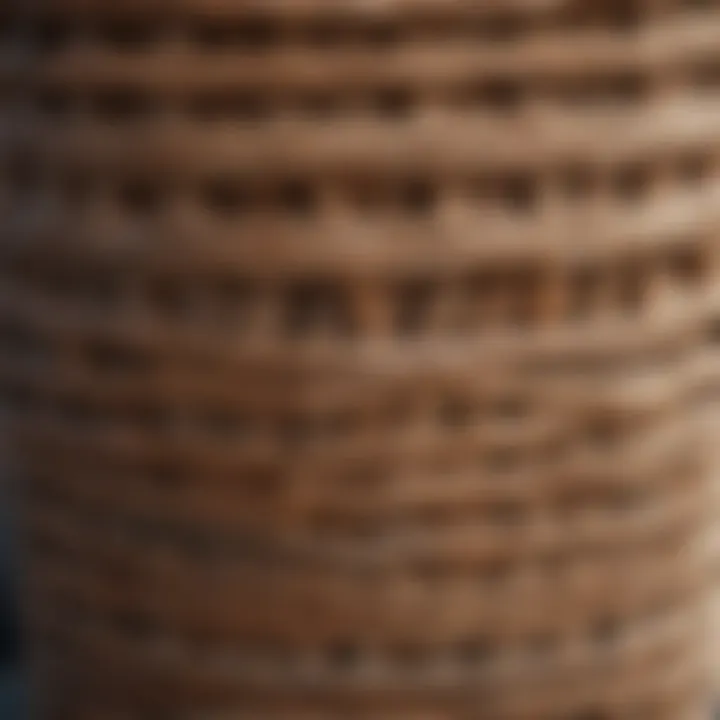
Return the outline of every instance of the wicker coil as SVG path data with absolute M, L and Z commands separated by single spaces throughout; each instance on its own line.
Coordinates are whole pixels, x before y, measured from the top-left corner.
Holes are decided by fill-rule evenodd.
M 24 8 L 0 7 L 1 118 L 0 385 L 26 517 L 28 633 L 41 716 L 50 720 L 333 720 L 344 715 L 355 720 L 698 720 L 708 713 L 703 631 L 709 567 L 706 538 L 709 462 L 697 412 L 715 382 L 706 352 L 717 342 L 716 307 L 720 77 L 720 2 L 680 0 L 393 0 L 341 3 L 336 0 L 39 0 Z

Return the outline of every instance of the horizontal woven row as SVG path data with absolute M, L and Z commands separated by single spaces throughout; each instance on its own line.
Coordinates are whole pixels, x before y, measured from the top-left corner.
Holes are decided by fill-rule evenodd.
M 347 79 L 346 98 L 363 89 L 394 90 L 403 98 L 433 100 L 463 96 L 457 91 L 467 88 L 466 100 L 475 96 L 490 108 L 511 109 L 534 90 L 572 106 L 613 104 L 636 105 L 661 91 L 666 80 L 671 90 L 678 80 L 696 81 L 698 87 L 714 87 L 718 56 L 708 19 L 715 23 L 720 15 L 716 9 L 713 14 L 687 20 L 673 19 L 644 31 L 639 37 L 621 37 L 611 31 L 550 32 L 528 40 L 497 47 L 484 46 L 471 36 L 463 39 L 466 23 L 444 41 L 412 36 L 384 54 L 381 48 L 341 45 L 327 49 L 284 45 L 262 54 L 250 54 L 241 46 L 221 47 L 216 54 L 178 39 L 147 39 L 148 46 L 121 48 L 92 35 L 67 38 L 67 47 L 52 48 L 48 56 L 38 54 L 37 61 L 24 77 L 52 85 L 62 81 L 70 87 L 104 85 L 112 88 L 134 80 L 142 87 L 186 94 L 188 90 L 239 87 L 263 90 L 281 105 L 291 98 L 276 93 L 336 88 Z M 389 103 L 384 114 L 402 116 L 402 103 Z M 234 63 L 232 51 L 250 55 Z M 592 82 L 582 89 L 576 80 L 585 77 Z M 4 67 L 11 71 L 10 56 Z M 674 70 L 680 77 L 665 76 Z M 388 55 L 393 63 L 388 69 Z
M 167 633 L 189 633 L 215 644 L 249 642 L 259 654 L 274 647 L 327 649 L 340 640 L 370 647 L 416 645 L 431 649 L 451 640 L 460 644 L 464 636 L 480 635 L 492 648 L 493 657 L 534 644 L 538 636 L 570 639 L 596 633 L 599 626 L 613 627 L 632 617 L 661 608 L 698 589 L 697 581 L 707 569 L 707 560 L 695 546 L 685 546 L 685 539 L 700 516 L 700 508 L 676 520 L 631 536 L 602 538 L 593 545 L 563 543 L 519 546 L 509 558 L 500 553 L 473 558 L 468 551 L 464 556 L 420 560 L 380 557 L 362 564 L 349 557 L 304 553 L 301 545 L 282 550 L 268 539 L 248 537 L 233 544 L 207 538 L 208 530 L 176 532 L 139 523 L 121 522 L 122 508 L 112 517 L 37 496 L 37 510 L 32 536 L 39 587 L 95 611 L 133 614 L 146 618 L 146 626 Z M 375 594 L 359 602 L 367 583 L 378 584 Z M 534 598 L 532 603 L 517 605 L 518 597 Z M 116 592 L 118 583 L 125 587 L 123 596 Z M 302 619 L 310 615 L 314 618 L 310 626 Z
M 254 709 L 261 717 L 291 717 L 290 708 L 309 717 L 332 717 L 346 709 L 358 717 L 377 717 L 374 712 L 411 711 L 439 712 L 438 716 L 465 717 L 481 708 L 492 718 L 583 718 L 589 710 L 602 713 L 599 717 L 624 717 L 629 708 L 648 708 L 647 714 L 635 714 L 635 718 L 658 717 L 649 711 L 683 698 L 681 704 L 695 707 L 697 703 L 686 696 L 691 688 L 696 697 L 701 688 L 692 676 L 696 671 L 691 648 L 698 635 L 691 620 L 673 614 L 618 644 L 623 650 L 607 650 L 606 663 L 584 662 L 582 650 L 575 659 L 545 671 L 540 684 L 532 673 L 512 673 L 485 683 L 472 669 L 455 675 L 455 682 L 442 682 L 443 667 L 433 681 L 431 671 L 420 684 L 412 672 L 403 683 L 402 674 L 394 679 L 377 666 L 368 668 L 356 682 L 322 683 L 322 674 L 316 675 L 310 665 L 308 682 L 280 690 L 273 684 L 270 696 L 263 692 L 262 669 L 250 670 L 246 683 L 238 680 L 228 659 L 219 657 L 217 665 L 198 666 L 195 658 L 162 645 L 149 652 L 111 634 L 80 628 L 73 639 L 59 629 L 47 635 L 53 639 L 53 649 L 46 658 L 49 667 L 55 667 L 58 679 L 68 674 L 58 665 L 80 660 L 86 669 L 85 680 L 90 680 L 86 702 L 101 694 L 106 704 L 115 702 L 120 709 L 134 701 L 133 708 L 167 709 L 171 695 L 188 713 L 229 714 L 231 707 L 246 713 Z M 65 691 L 80 689 L 76 681 L 70 679 Z M 113 675 L 97 674 L 96 667 L 106 667 Z M 523 694 L 511 691 L 521 683 Z M 128 685 L 128 677 L 138 678 Z
M 401 19 L 451 17 L 537 17 L 548 14 L 562 17 L 568 14 L 575 17 L 615 19 L 614 27 L 628 26 L 627 17 L 638 21 L 670 9 L 681 9 L 698 12 L 716 5 L 715 0 L 654 0 L 619 2 L 588 3 L 584 0 L 468 0 L 389 0 L 365 2 L 355 0 L 339 3 L 329 0 L 254 0 L 158 0 L 131 0 L 120 7 L 108 6 L 100 0 L 43 0 L 33 5 L 30 15 L 40 12 L 62 16 L 70 12 L 74 18 L 122 17 L 127 13 L 148 17 L 188 17 L 196 21 L 206 17 L 245 18 L 271 18 L 281 22 L 318 17 L 333 17 L 343 20 L 397 18 Z M 625 18 L 625 22 L 618 22 L 618 18 Z
M 422 345 L 441 337 L 449 349 L 471 352 L 480 340 L 498 341 L 492 352 L 498 354 L 506 343 L 525 344 L 528 353 L 554 342 L 558 349 L 593 326 L 609 335 L 625 334 L 638 321 L 646 321 L 650 338 L 654 324 L 667 330 L 685 318 L 694 318 L 696 333 L 704 320 L 710 342 L 717 297 L 701 254 L 682 246 L 652 258 L 647 267 L 639 257 L 605 265 L 585 263 L 574 269 L 550 271 L 539 267 L 491 267 L 455 277 L 411 273 L 401 279 L 355 283 L 349 279 L 257 280 L 248 272 L 234 278 L 225 271 L 219 276 L 130 275 L 132 266 L 93 273 L 92 268 L 69 267 L 66 273 L 56 270 L 25 285 L 16 275 L 0 302 L 0 335 L 10 357 L 38 367 L 73 353 L 90 370 L 153 372 L 162 356 L 181 348 L 193 354 L 250 360 L 256 352 L 281 360 L 290 349 L 339 360 L 353 352 L 402 352 L 409 347 L 424 353 Z M 107 321 L 113 319 L 113 333 L 107 333 Z M 114 285 L 101 283 L 103 275 Z
M 146 171 L 172 181 L 172 175 L 244 176 L 262 184 L 263 175 L 289 174 L 289 180 L 310 179 L 322 172 L 331 178 L 352 176 L 386 185 L 393 175 L 416 182 L 447 183 L 452 191 L 452 178 L 493 179 L 492 172 L 530 170 L 529 182 L 538 177 L 550 179 L 537 187 L 551 196 L 552 172 L 558 174 L 560 192 L 563 168 L 570 188 L 582 198 L 596 173 L 602 178 L 603 168 L 625 162 L 630 174 L 639 171 L 639 180 L 620 190 L 631 198 L 664 173 L 671 179 L 674 160 L 681 178 L 684 158 L 692 180 L 694 162 L 701 172 L 716 161 L 718 132 L 713 122 L 719 104 L 714 96 L 696 98 L 680 95 L 675 101 L 610 113 L 580 113 L 576 119 L 572 111 L 549 110 L 513 121 L 473 116 L 473 111 L 448 108 L 401 125 L 387 118 L 365 119 L 357 115 L 330 125 L 314 120 L 290 119 L 253 126 L 193 122 L 181 112 L 143 123 L 124 116 L 121 104 L 115 124 L 93 114 L 92 104 L 74 118 L 70 114 L 64 122 L 51 107 L 19 115 L 26 127 L 18 129 L 10 116 L 3 124 L 3 145 L 6 151 L 32 143 L 43 152 L 43 161 L 52 168 L 63 162 L 81 170 L 99 166 L 107 175 Z M 137 143 L 151 134 L 154 142 L 137 153 Z M 143 70 L 134 83 L 141 84 L 147 77 Z M 520 215 L 525 208 L 518 199 L 515 209 Z M 36 135 L 52 127 L 52 133 Z M 92 87 L 84 93 L 93 98 Z

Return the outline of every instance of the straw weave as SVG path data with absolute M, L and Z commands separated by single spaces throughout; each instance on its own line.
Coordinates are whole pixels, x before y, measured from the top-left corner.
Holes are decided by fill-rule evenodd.
M 720 3 L 673 0 L 525 0 L 472 2 L 428 0 L 181 0 L 43 0 L 23 9 L 0 8 L 0 384 L 29 538 L 28 631 L 41 716 L 53 720 L 241 720 L 694 720 L 708 716 L 703 620 L 710 564 L 706 537 L 712 464 L 704 432 L 713 413 L 720 139 Z

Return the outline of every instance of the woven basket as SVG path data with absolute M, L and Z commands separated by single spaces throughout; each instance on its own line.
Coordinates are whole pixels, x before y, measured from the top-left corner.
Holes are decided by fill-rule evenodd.
M 716 267 L 720 6 L 711 2 L 508 0 L 494 2 L 275 0 L 125 0 L 45 0 L 1 16 L 0 106 L 4 107 L 0 321 L 0 377 L 28 531 L 27 616 L 39 714 L 49 719 L 372 720 L 697 720 L 708 713 L 703 625 L 707 593 L 708 470 L 697 409 L 714 376 L 700 361 L 711 341 Z

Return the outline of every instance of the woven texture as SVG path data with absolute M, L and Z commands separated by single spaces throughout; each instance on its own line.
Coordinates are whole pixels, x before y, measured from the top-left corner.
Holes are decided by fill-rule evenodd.
M 702 617 L 707 581 L 708 458 L 697 410 L 715 381 L 707 351 L 718 339 L 715 324 L 720 3 L 671 0 L 555 0 L 453 1 L 221 0 L 42 0 L 25 9 L 0 9 L 1 108 L 0 380 L 29 534 L 28 621 L 40 714 L 49 720 L 195 720 L 697 720 L 708 716 Z

